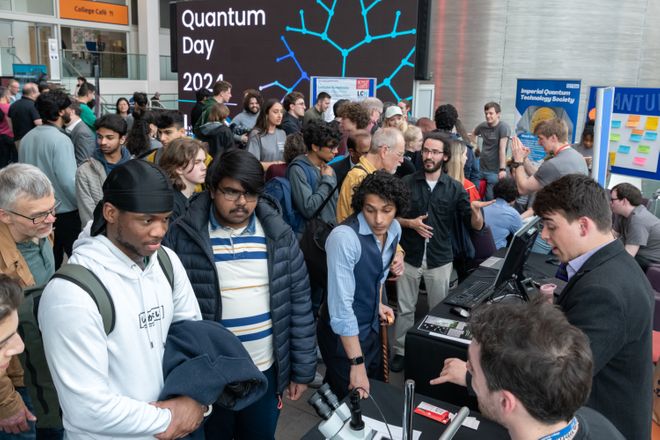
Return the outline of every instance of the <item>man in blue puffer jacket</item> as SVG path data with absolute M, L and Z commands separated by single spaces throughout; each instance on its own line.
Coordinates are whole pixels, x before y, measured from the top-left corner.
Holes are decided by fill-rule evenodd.
M 206 438 L 217 439 L 247 438 L 254 439 L 273 439 L 281 406 L 281 395 L 285 390 L 290 399 L 297 400 L 315 376 L 316 366 L 315 326 L 311 308 L 310 290 L 305 262 L 294 233 L 281 217 L 279 205 L 263 193 L 264 170 L 258 160 L 245 150 L 233 150 L 225 153 L 215 162 L 207 176 L 208 191 L 200 194 L 191 204 L 188 212 L 171 226 L 165 241 L 180 257 L 194 289 L 204 319 L 220 322 L 239 338 L 257 367 L 268 379 L 269 387 L 263 398 L 241 411 L 217 410 L 205 423 Z

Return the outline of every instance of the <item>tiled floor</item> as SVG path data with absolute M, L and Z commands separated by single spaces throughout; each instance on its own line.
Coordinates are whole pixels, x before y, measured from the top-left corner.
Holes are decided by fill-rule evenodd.
M 279 420 L 276 435 L 276 440 L 295 440 L 299 439 L 318 424 L 321 420 L 316 414 L 312 407 L 307 403 L 307 399 L 317 390 L 308 389 L 302 398 L 294 402 L 284 399 L 284 405 Z M 416 315 L 416 321 L 426 314 L 428 310 L 426 303 L 427 300 L 425 295 L 420 295 Z M 403 372 L 399 373 L 390 372 L 390 383 L 402 389 L 404 380 Z M 319 364 L 319 370 L 324 373 L 324 364 Z M 390 341 L 391 342 L 393 331 L 389 331 Z

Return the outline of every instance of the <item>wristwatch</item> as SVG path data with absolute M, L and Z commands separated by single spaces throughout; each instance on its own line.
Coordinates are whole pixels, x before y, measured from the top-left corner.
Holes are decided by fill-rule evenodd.
M 364 363 L 364 358 L 363 356 L 359 356 L 354 358 L 349 358 L 349 363 L 352 365 L 360 365 Z
M 518 167 L 523 165 L 523 162 L 517 162 L 515 161 L 511 163 L 511 168 L 518 168 Z
M 499 170 L 500 172 L 505 171 L 506 171 L 506 168 L 499 168 Z

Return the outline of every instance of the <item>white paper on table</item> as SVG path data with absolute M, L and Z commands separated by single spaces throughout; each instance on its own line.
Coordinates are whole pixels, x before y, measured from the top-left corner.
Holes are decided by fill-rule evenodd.
M 469 417 L 466 417 L 461 426 L 463 426 L 476 430 L 478 429 L 480 422 L 477 418 L 472 416 L 467 416 Z M 454 420 L 453 419 L 456 415 L 456 413 L 452 413 L 450 412 L 449 416 L 450 420 Z
M 385 423 L 375 419 L 369 417 L 363 416 L 362 418 L 366 426 L 367 426 L 377 432 L 377 434 L 374 438 L 374 440 L 377 440 L 390 437 Z M 402 440 L 402 428 L 391 424 L 389 424 L 389 427 L 394 440 Z M 417 430 L 413 430 L 413 440 L 419 440 L 421 435 L 421 431 Z
M 480 264 L 481 267 L 497 269 L 500 269 L 503 264 L 503 258 L 499 257 L 491 256 Z

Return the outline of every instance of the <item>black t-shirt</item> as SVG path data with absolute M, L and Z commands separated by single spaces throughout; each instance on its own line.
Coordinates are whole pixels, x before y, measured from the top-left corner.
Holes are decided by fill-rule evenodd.
M 622 434 L 616 429 L 614 425 L 598 412 L 588 407 L 582 407 L 575 413 L 579 424 L 579 428 L 574 440 L 625 440 Z
M 29 131 L 35 126 L 34 121 L 41 118 L 35 106 L 35 102 L 28 98 L 23 97 L 11 105 L 9 111 L 9 117 L 11 118 L 14 135 L 14 140 L 20 140 Z

